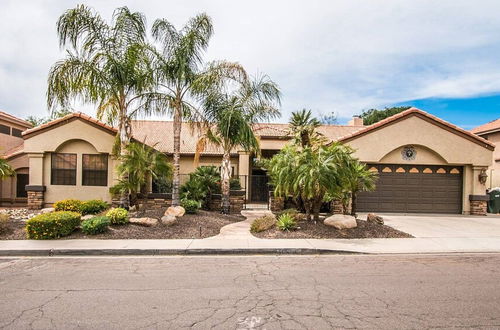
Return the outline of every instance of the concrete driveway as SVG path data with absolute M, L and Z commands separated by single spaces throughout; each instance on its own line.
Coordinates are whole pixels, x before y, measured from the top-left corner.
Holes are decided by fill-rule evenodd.
M 410 234 L 416 237 L 430 237 L 435 238 L 439 237 L 470 238 L 495 237 L 500 237 L 500 216 L 496 215 L 480 216 L 448 215 L 433 215 L 407 214 L 403 215 L 397 214 L 380 214 L 384 217 L 385 224 L 399 230 Z M 361 218 L 366 219 L 366 217 Z

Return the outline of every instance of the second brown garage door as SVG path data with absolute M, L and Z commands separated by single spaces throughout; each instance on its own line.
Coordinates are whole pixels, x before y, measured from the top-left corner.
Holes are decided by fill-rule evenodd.
M 372 192 L 361 192 L 358 197 L 358 212 L 391 212 L 414 213 L 449 213 L 457 214 L 462 212 L 462 184 L 463 168 L 450 166 L 433 166 L 385 165 L 367 165 L 373 171 L 377 171 L 379 176 L 376 190 Z

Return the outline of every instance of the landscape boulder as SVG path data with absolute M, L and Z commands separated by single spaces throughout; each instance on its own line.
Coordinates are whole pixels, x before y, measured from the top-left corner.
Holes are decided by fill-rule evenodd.
M 172 215 L 176 217 L 182 217 L 185 213 L 185 209 L 181 206 L 170 206 L 166 211 L 164 215 Z
M 157 219 L 148 217 L 143 217 L 141 218 L 130 218 L 129 221 L 130 223 L 134 224 L 148 227 L 155 226 L 157 225 L 158 221 Z
M 329 217 L 324 220 L 324 224 L 328 226 L 331 226 L 337 229 L 346 229 L 353 228 L 357 227 L 357 223 L 355 217 L 353 216 L 340 214 L 336 214 Z
M 161 218 L 161 223 L 164 225 L 168 226 L 172 225 L 176 223 L 177 219 L 174 215 L 166 215 Z
M 95 217 L 95 215 L 89 214 L 88 215 L 82 216 L 81 219 L 82 221 L 90 219 Z
M 377 215 L 373 213 L 369 213 L 367 216 L 367 222 L 373 222 L 378 224 L 383 225 L 384 223 L 383 217 Z
M 55 211 L 55 208 L 49 207 L 51 208 L 44 208 L 39 211 L 43 214 L 50 213 Z

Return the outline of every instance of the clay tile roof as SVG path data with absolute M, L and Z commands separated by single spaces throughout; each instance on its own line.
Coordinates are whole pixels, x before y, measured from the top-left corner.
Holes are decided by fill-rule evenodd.
M 169 153 L 173 153 L 173 121 L 136 120 L 132 122 L 132 132 L 134 139 L 154 147 L 161 152 Z M 259 123 L 254 126 L 255 135 L 265 138 L 288 139 L 288 131 L 289 125 L 280 123 Z M 200 137 L 200 132 L 192 127 L 189 123 L 183 123 L 181 133 L 181 153 L 186 154 L 192 154 L 196 152 L 196 144 Z M 340 137 L 362 129 L 364 126 L 321 125 L 317 130 L 331 141 L 335 141 Z M 222 150 L 212 145 L 207 145 L 203 154 L 210 155 L 218 155 L 222 154 Z
M 398 114 L 394 115 L 353 133 L 339 138 L 340 142 L 348 141 L 360 136 L 398 121 L 403 118 L 408 116 L 415 115 L 422 117 L 434 123 L 445 127 L 458 134 L 470 139 L 478 144 L 491 149 L 495 149 L 495 145 L 489 141 L 459 127 L 441 119 L 426 112 L 422 110 L 413 107 Z
M 34 133 L 42 131 L 57 125 L 62 124 L 75 118 L 79 118 L 110 131 L 111 132 L 116 133 L 117 129 L 102 122 L 92 117 L 80 112 L 75 112 L 49 122 L 41 125 L 34 128 L 28 129 L 21 134 L 25 137 Z
M 2 118 L 8 121 L 10 121 L 26 127 L 28 128 L 33 126 L 32 125 L 32 124 L 25 120 L 14 116 L 5 112 L 1 111 L 0 112 L 0 118 Z
M 494 120 L 480 126 L 476 127 L 471 130 L 471 132 L 475 134 L 480 135 L 487 133 L 491 133 L 500 130 L 500 118 L 495 120 Z
M 6 151 L 1 157 L 8 159 L 12 157 L 23 153 L 24 151 L 24 144 L 21 144 L 17 146 Z

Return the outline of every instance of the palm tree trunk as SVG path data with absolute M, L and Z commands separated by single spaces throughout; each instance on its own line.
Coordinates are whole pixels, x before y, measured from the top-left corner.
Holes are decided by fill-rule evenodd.
M 352 191 L 354 192 L 352 192 L 351 211 L 351 216 L 352 216 L 356 217 L 357 199 L 357 192 Z
M 180 205 L 180 196 L 179 192 L 180 184 L 180 143 L 182 123 L 181 105 L 182 104 L 178 103 L 174 112 L 173 120 L 174 140 L 173 166 L 173 171 L 172 194 L 172 206 L 176 206 Z
M 123 158 L 127 153 L 127 147 L 130 141 L 130 130 L 129 123 L 128 119 L 126 115 L 126 110 L 121 110 L 119 124 L 119 132 L 118 132 L 120 139 L 120 157 Z M 120 196 L 120 207 L 128 209 L 130 205 L 129 196 L 129 192 L 123 190 Z M 124 172 L 120 179 L 125 182 L 127 182 L 129 178 L 128 172 Z
M 230 159 L 230 151 L 224 151 L 221 170 L 222 192 L 222 199 L 221 212 L 224 214 L 230 214 L 230 170 L 231 166 Z
M 319 215 L 322 203 L 322 198 L 321 198 L 313 201 L 313 218 L 315 222 L 319 221 Z

